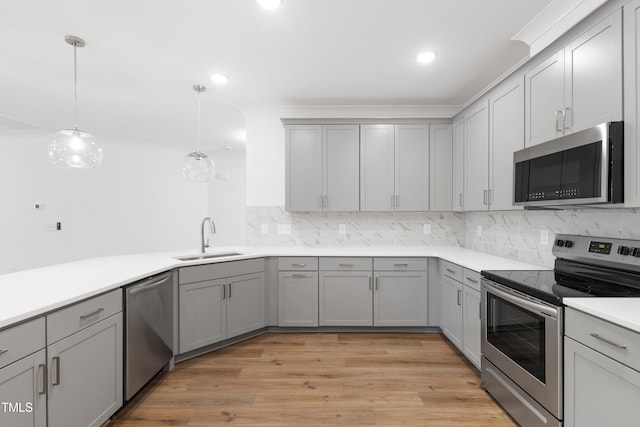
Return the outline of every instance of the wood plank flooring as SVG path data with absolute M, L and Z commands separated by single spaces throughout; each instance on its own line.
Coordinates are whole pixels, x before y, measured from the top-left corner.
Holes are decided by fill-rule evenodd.
M 270 333 L 179 364 L 172 371 L 159 377 L 110 422 L 109 427 L 142 426 L 190 426 L 199 427 L 225 425 L 257 426 L 437 426 L 499 427 L 515 425 L 496 403 L 480 388 L 479 373 L 439 334 L 337 333 Z

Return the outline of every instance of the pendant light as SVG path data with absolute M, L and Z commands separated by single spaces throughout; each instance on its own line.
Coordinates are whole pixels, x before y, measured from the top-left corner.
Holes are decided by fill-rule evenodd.
M 64 37 L 66 42 L 74 47 L 74 91 L 75 121 L 73 129 L 65 129 L 58 132 L 50 142 L 48 146 L 48 154 L 51 161 L 57 166 L 75 168 L 93 168 L 97 166 L 102 162 L 103 156 L 103 151 L 96 143 L 90 133 L 78 129 L 78 107 L 77 84 L 77 48 L 81 48 L 85 46 L 85 41 L 78 37 L 72 35 L 68 35 Z
M 186 155 L 182 161 L 182 175 L 189 181 L 197 183 L 205 183 L 211 180 L 215 172 L 215 165 L 211 158 L 206 154 L 200 151 L 200 94 L 206 90 L 206 87 L 199 85 L 194 85 L 193 88 L 198 94 L 197 124 L 196 141 L 196 150 Z

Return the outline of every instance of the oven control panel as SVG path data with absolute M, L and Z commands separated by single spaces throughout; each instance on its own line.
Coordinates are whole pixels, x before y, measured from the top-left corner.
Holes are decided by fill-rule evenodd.
M 554 255 L 559 258 L 579 260 L 582 259 L 586 261 L 598 263 L 599 260 L 606 264 L 622 264 L 626 266 L 632 266 L 636 269 L 640 270 L 640 240 L 610 238 L 573 235 L 557 234 L 552 251 Z

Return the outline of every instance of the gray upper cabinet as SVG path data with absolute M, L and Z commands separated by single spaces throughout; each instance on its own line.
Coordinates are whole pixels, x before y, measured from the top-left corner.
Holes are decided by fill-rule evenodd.
M 387 211 L 394 210 L 394 198 L 395 194 L 394 183 L 394 146 L 395 136 L 394 125 L 361 125 L 360 182 L 360 211 Z
M 452 160 L 452 211 L 464 211 L 464 129 L 464 116 L 454 120 L 452 127 L 453 133 Z
M 591 27 L 571 42 L 566 47 L 536 66 L 525 74 L 526 87 L 525 116 L 526 131 L 525 136 L 525 146 L 532 146 L 565 134 L 576 132 L 604 122 L 622 120 L 623 97 L 622 92 L 622 13 L 619 9 Z
M 626 4 L 623 9 L 624 17 L 624 86 L 625 90 L 624 103 L 624 132 L 625 136 L 624 147 L 625 152 L 624 161 L 624 189 L 625 193 L 624 198 L 626 206 L 640 206 L 640 176 L 638 172 L 640 164 L 640 152 L 638 145 L 640 133 L 638 117 L 640 110 L 638 103 L 640 99 L 640 86 L 638 82 L 640 75 L 640 56 L 637 52 L 640 48 L 640 0 L 635 0 Z
M 429 211 L 429 126 L 425 124 L 418 124 L 414 125 L 395 125 L 395 187 L 394 210 L 399 211 Z
M 430 149 L 429 156 L 430 166 L 429 189 L 430 201 L 429 206 L 431 211 L 452 211 L 453 171 L 452 172 L 453 161 L 453 143 L 452 126 L 447 124 L 442 125 L 430 125 Z
M 359 125 L 289 125 L 285 127 L 286 141 L 286 210 L 291 211 L 357 211 L 359 206 Z
M 464 150 L 465 182 L 464 189 L 464 206 L 466 211 L 488 210 L 489 191 L 488 187 L 489 163 L 488 159 L 489 153 L 489 114 L 488 101 L 484 99 L 477 103 L 464 115 L 465 127 Z
M 323 152 L 322 145 L 322 127 L 318 125 L 292 125 L 286 127 L 286 147 L 285 156 L 286 170 L 285 174 L 286 186 L 285 196 L 286 200 L 286 209 L 290 211 L 318 211 L 322 209 L 322 156 Z
M 513 184 L 514 180 L 513 161 L 513 152 L 524 148 L 524 79 L 519 75 L 502 83 L 490 97 L 489 101 L 490 133 L 489 178 L 488 207 L 492 210 L 499 210 L 522 209 L 513 205 Z
M 323 211 L 357 211 L 359 207 L 359 125 L 323 125 Z
M 427 211 L 429 207 L 429 126 L 425 124 L 414 124 L 410 125 L 361 125 L 361 150 L 360 211 Z

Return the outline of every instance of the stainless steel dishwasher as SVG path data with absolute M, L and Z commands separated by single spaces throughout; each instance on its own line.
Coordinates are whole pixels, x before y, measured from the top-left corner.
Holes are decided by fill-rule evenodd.
M 174 276 L 172 272 L 167 272 L 147 278 L 125 288 L 125 317 L 126 321 L 125 332 L 125 400 L 129 400 L 152 378 L 169 363 L 173 355 L 173 300 Z

